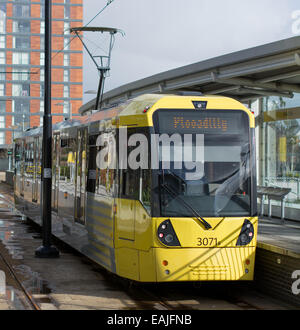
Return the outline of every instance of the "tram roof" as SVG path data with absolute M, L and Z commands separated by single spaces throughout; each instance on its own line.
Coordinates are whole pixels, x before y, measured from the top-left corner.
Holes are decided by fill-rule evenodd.
M 146 93 L 177 93 L 196 92 L 208 95 L 219 95 L 231 97 L 243 102 L 250 101 L 265 96 L 279 96 L 292 98 L 294 93 L 300 93 L 300 36 L 287 39 L 240 51 L 199 62 L 151 76 L 122 86 L 105 93 L 103 97 L 103 107 L 107 107 L 124 101 Z M 81 107 L 78 111 L 82 114 L 94 109 L 96 98 Z
M 88 126 L 93 123 L 99 123 L 106 120 L 121 116 L 135 115 L 142 113 L 146 107 L 151 107 L 158 103 L 165 100 L 169 104 L 177 98 L 180 98 L 181 106 L 184 105 L 184 108 L 191 106 L 190 101 L 191 99 L 196 100 L 193 95 L 184 97 L 178 95 L 168 94 L 143 94 L 120 104 L 103 110 L 81 116 L 77 116 L 67 120 L 52 125 L 52 130 L 55 132 L 62 132 L 64 129 L 75 128 L 79 126 Z M 224 99 L 226 99 L 226 103 L 229 108 L 233 109 L 237 107 L 240 108 L 240 103 L 233 99 L 218 95 L 207 95 L 203 96 L 198 96 L 197 99 L 202 100 L 208 100 L 217 107 L 221 105 L 224 106 Z M 36 128 L 31 128 L 22 133 L 21 137 L 28 137 L 39 136 L 43 134 L 43 127 L 34 127 Z

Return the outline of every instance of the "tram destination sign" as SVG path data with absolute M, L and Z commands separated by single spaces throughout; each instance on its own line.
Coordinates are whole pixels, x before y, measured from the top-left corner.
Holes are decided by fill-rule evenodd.
M 248 116 L 244 111 L 234 110 L 211 110 L 198 112 L 187 110 L 180 111 L 174 110 L 159 110 L 154 116 L 156 117 L 154 121 L 158 127 L 160 133 L 164 133 L 171 134 L 175 133 L 184 134 L 241 134 L 249 125 Z

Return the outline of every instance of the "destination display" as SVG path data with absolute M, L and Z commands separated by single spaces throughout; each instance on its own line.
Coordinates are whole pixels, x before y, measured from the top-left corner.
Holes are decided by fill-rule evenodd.
M 176 111 L 159 111 L 155 114 L 155 118 L 154 122 L 158 127 L 160 133 L 180 133 L 217 134 L 238 134 L 248 127 L 248 116 L 244 111 L 234 110 L 217 110 L 219 111 L 211 110 L 198 112 L 186 110 L 180 111 Z

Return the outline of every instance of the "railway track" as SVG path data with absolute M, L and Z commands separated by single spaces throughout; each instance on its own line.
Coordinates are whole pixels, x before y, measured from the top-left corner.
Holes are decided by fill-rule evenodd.
M 24 309 L 28 309 L 29 305 L 29 309 L 36 310 L 41 310 L 41 309 L 27 289 L 24 286 L 19 279 L 16 273 L 13 268 L 6 260 L 0 252 L 0 258 L 3 264 L 5 264 L 6 272 L 5 270 L 6 276 L 6 277 L 10 276 L 15 282 L 16 284 L 13 288 L 20 291 L 18 292 L 22 292 L 23 296 L 19 294 L 19 299 L 23 305 Z M 27 303 L 25 302 L 24 301 L 24 296 L 27 301 Z
M 5 272 L 6 282 L 12 284 L 13 290 L 18 293 L 18 297 L 20 302 L 25 309 L 41 310 L 38 304 L 37 304 L 32 296 L 22 283 L 13 267 L 9 261 L 10 257 L 5 250 L 1 245 L 0 252 L 0 260 L 1 270 Z M 1 194 L 0 195 L 0 220 L 3 222 L 18 220 L 21 216 L 16 214 L 13 203 L 8 198 Z
M 148 287 L 144 285 L 137 284 L 136 289 L 128 289 L 127 292 L 135 299 L 141 300 L 141 298 L 145 300 L 145 296 L 150 298 L 151 301 L 155 302 L 151 307 L 157 310 L 176 310 L 185 311 L 207 309 L 218 309 L 218 304 L 222 301 L 227 305 L 226 309 L 255 310 L 259 310 L 263 309 L 257 304 L 255 304 L 241 297 L 237 297 L 237 287 L 230 291 L 230 285 L 225 283 L 221 291 L 216 292 L 215 284 L 204 284 L 202 288 L 195 288 L 193 284 L 189 283 L 183 284 L 178 284 L 162 285 L 152 285 Z M 210 307 L 208 301 L 212 301 Z M 138 297 L 142 295 L 143 297 Z

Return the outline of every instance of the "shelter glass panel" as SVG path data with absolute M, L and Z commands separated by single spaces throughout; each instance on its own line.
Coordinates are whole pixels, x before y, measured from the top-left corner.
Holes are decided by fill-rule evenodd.
M 259 136 L 258 150 L 259 160 L 259 185 L 266 186 L 284 188 L 290 188 L 291 192 L 287 197 L 285 206 L 291 210 L 285 214 L 289 218 L 298 217 L 297 213 L 300 208 L 300 94 L 295 94 L 293 99 L 278 97 L 268 97 L 263 99 L 261 103 L 261 110 L 258 128 Z M 280 205 L 280 202 L 272 201 L 272 205 Z M 272 212 L 276 215 L 276 209 Z

